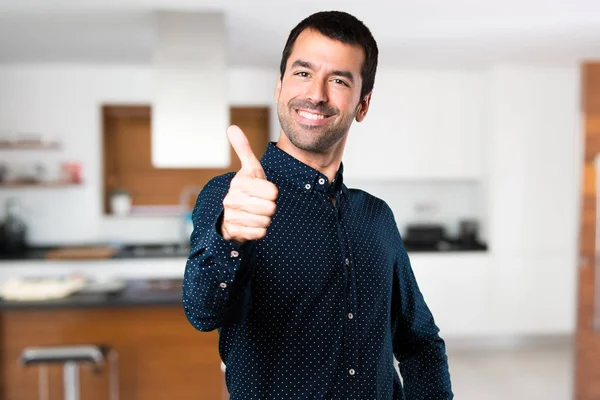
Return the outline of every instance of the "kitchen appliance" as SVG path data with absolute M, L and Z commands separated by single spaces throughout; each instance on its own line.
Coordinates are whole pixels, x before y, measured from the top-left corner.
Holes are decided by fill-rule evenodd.
M 445 227 L 443 225 L 434 223 L 417 223 L 413 224 L 408 224 L 404 235 L 403 236 L 403 241 L 405 245 L 412 248 L 427 249 L 437 249 L 447 243 L 447 235 Z
M 459 242 L 464 245 L 472 245 L 480 243 L 478 238 L 479 232 L 479 222 L 474 219 L 465 219 L 460 221 L 459 226 Z
M 27 227 L 21 216 L 21 206 L 17 199 L 13 198 L 9 198 L 6 203 L 6 218 L 0 228 L 0 251 L 4 254 L 14 255 L 24 253 L 27 249 L 27 242 L 26 238 L 27 234 Z

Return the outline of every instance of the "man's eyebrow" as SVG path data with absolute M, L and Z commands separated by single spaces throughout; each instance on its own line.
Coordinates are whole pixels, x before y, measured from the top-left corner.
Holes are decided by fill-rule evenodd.
M 309 62 L 300 60 L 296 60 L 292 63 L 291 68 L 300 67 L 309 69 L 314 70 L 314 66 Z
M 315 67 L 309 62 L 301 60 L 296 60 L 292 63 L 291 68 L 292 68 L 298 67 L 305 68 L 315 71 Z M 354 76 L 350 71 L 336 70 L 332 72 L 332 75 L 343 77 L 347 79 L 352 83 L 354 83 Z

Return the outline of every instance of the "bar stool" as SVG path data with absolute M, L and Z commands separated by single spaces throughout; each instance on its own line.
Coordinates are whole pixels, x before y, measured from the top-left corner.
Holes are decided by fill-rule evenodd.
M 95 373 L 99 373 L 108 358 L 110 366 L 109 387 L 109 400 L 118 400 L 118 390 L 117 351 L 106 345 L 75 345 L 32 347 L 25 348 L 20 354 L 20 365 L 25 366 L 37 365 L 39 372 L 39 400 L 49 400 L 48 364 L 63 364 L 63 378 L 64 400 L 79 400 L 79 364 L 86 364 L 91 365 Z

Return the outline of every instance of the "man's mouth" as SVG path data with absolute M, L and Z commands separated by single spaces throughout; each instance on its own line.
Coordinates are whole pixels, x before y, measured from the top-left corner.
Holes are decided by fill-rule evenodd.
M 332 115 L 329 115 L 304 109 L 296 109 L 297 113 L 301 119 L 301 123 L 308 125 L 321 125 L 327 123 L 328 119 Z
M 327 116 L 323 114 L 310 112 L 309 111 L 301 110 L 297 110 L 298 114 L 303 117 L 309 119 L 314 120 L 318 120 L 326 118 Z

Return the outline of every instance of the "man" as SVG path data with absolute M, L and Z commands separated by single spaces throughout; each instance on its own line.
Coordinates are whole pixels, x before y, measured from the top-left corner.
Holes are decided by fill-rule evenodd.
M 377 64 L 378 48 L 368 29 L 353 16 L 339 11 L 312 14 L 292 30 L 284 49 L 275 93 L 282 132 L 277 143 L 270 143 L 260 161 L 255 157 L 242 131 L 234 125 L 227 130 L 228 138 L 243 164 L 240 171 L 213 178 L 200 193 L 193 213 L 194 229 L 191 238 L 191 251 L 186 267 L 183 288 L 183 304 L 189 322 L 200 331 L 220 330 L 219 352 L 226 367 L 226 382 L 232 400 L 265 399 L 394 399 L 453 399 L 444 342 L 418 287 L 392 213 L 385 202 L 360 190 L 346 188 L 343 182 L 342 156 L 352 120 L 362 121 L 368 112 Z M 398 361 L 403 382 L 394 368 L 394 355 Z

